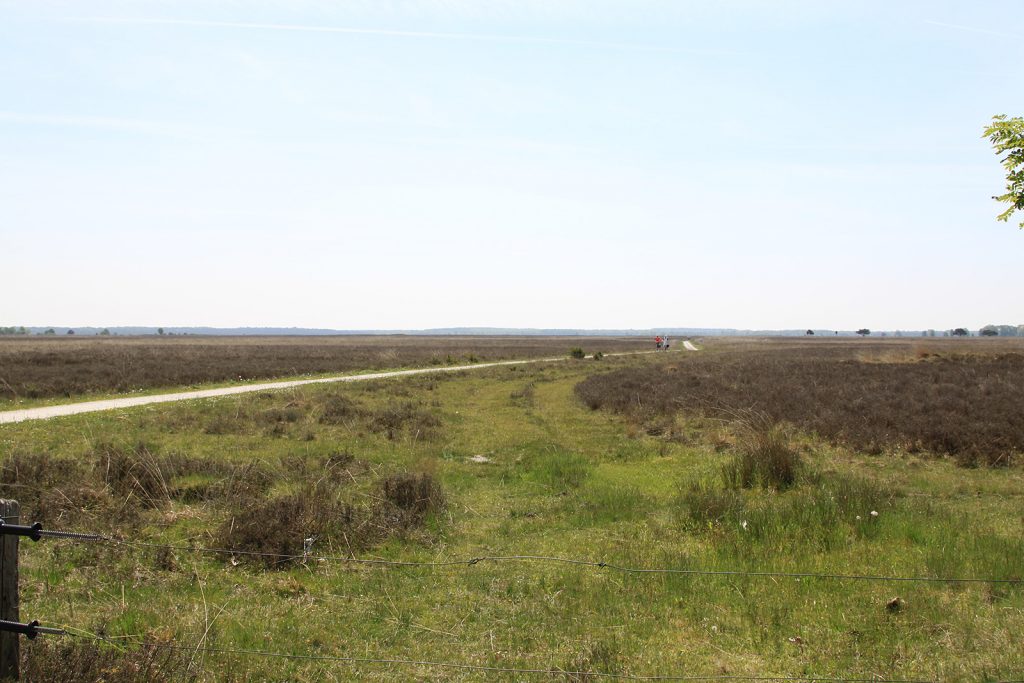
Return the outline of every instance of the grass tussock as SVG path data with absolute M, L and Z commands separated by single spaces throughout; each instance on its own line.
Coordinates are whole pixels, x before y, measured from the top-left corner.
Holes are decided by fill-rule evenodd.
M 526 405 L 532 406 L 534 404 L 535 396 L 535 382 L 530 382 L 518 389 L 510 392 L 510 399 L 514 402 L 520 402 Z
M 526 461 L 528 475 L 535 481 L 556 492 L 565 492 L 580 487 L 586 479 L 590 476 L 593 466 L 588 459 L 579 454 L 554 448 L 549 448 L 533 454 Z
M 791 445 L 788 431 L 785 425 L 774 422 L 767 414 L 746 410 L 742 417 L 735 422 L 737 438 L 736 445 L 737 453 L 734 459 L 722 467 L 722 478 L 727 488 L 751 488 L 756 486 L 784 490 L 794 485 L 803 468 L 803 463 L 799 454 Z
M 578 652 L 566 661 L 564 665 L 553 672 L 562 673 L 563 680 L 574 683 L 591 683 L 606 679 L 610 676 L 616 676 L 624 673 L 624 669 L 621 651 L 617 643 L 613 640 L 586 641 L 580 647 Z
M 678 510 L 687 528 L 698 531 L 727 531 L 753 541 L 780 543 L 787 540 L 808 543 L 814 547 L 833 547 L 845 536 L 871 536 L 876 530 L 880 509 L 888 514 L 901 492 L 895 489 L 887 490 L 874 481 L 858 476 L 833 472 L 824 473 L 810 468 L 791 444 L 787 429 L 763 413 L 747 412 L 734 423 L 736 454 L 720 468 L 720 485 L 703 481 L 692 482 L 681 490 L 678 500 Z

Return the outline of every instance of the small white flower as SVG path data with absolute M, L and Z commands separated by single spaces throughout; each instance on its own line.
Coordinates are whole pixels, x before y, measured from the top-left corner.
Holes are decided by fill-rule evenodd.
M 876 511 L 872 510 L 869 514 L 873 517 L 878 517 L 879 513 Z
M 747 529 L 748 525 L 747 521 L 745 520 L 744 519 L 741 523 L 741 527 L 745 530 Z
M 862 519 L 860 515 L 857 515 L 856 518 L 857 521 L 860 521 Z

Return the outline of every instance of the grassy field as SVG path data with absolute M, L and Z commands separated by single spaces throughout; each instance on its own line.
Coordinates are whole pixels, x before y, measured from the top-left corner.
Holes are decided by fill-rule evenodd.
M 111 392 L 123 393 L 204 384 L 431 365 L 452 365 L 483 361 L 533 358 L 565 354 L 570 346 L 585 346 L 592 351 L 624 351 L 650 348 L 650 340 L 637 338 L 449 336 L 443 337 L 407 336 L 349 336 L 329 337 L 209 337 L 187 336 L 149 337 L 0 337 L 0 408 L 23 407 L 49 398 L 99 397 Z
M 769 363 L 795 352 L 819 358 L 821 344 L 721 343 L 704 351 L 508 367 L 346 386 L 320 386 L 0 427 L 1 494 L 21 500 L 27 521 L 110 534 L 126 544 L 45 541 L 22 544 L 22 618 L 69 626 L 122 643 L 118 648 L 82 639 L 41 638 L 22 647 L 33 680 L 525 680 L 533 677 L 408 664 L 345 663 L 218 653 L 210 649 L 241 649 L 339 657 L 424 660 L 551 671 L 557 680 L 594 680 L 578 671 L 631 675 L 777 676 L 970 681 L 1016 679 L 1024 669 L 1024 587 L 1018 584 L 867 581 L 813 578 L 622 573 L 613 569 L 536 561 L 483 562 L 439 567 L 396 567 L 146 547 L 139 542 L 298 555 L 309 537 L 312 554 L 425 562 L 513 554 L 573 557 L 629 567 L 1024 579 L 1023 473 L 1018 464 L 967 468 L 940 453 L 889 445 L 870 454 L 847 442 L 745 413 L 727 421 L 677 402 L 654 413 L 594 409 L 578 397 L 580 383 L 609 372 L 619 383 L 701 374 L 705 365 L 747 354 Z M 931 362 L 911 345 L 863 345 L 861 362 L 896 366 Z M 969 364 L 997 347 L 971 347 Z M 979 401 L 985 389 L 967 388 Z

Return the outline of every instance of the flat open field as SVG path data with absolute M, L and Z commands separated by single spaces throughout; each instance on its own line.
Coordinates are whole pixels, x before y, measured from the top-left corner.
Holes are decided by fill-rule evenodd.
M 652 342 L 640 338 L 445 336 L 447 337 L 399 336 L 275 337 L 60 337 L 0 338 L 0 406 L 22 399 L 76 396 L 220 382 L 407 367 L 565 355 L 574 345 L 601 352 L 648 349 Z
M 447 375 L 295 389 L 0 426 L 0 495 L 21 500 L 25 522 L 110 535 L 112 542 L 49 540 L 21 543 L 22 619 L 65 626 L 78 637 L 41 637 L 22 645 L 27 680 L 70 681 L 602 680 L 596 675 L 833 678 L 872 680 L 993 681 L 1019 678 L 1024 668 L 1024 518 L 1024 472 L 1002 420 L 975 433 L 970 405 L 1000 406 L 1022 382 L 1017 344 L 954 341 L 934 344 L 862 340 L 708 341 L 702 351 L 504 367 Z M 929 442 L 929 421 L 905 433 L 901 426 L 948 392 L 927 389 L 935 383 L 962 391 L 943 421 L 984 439 L 985 449 L 973 460 Z M 867 399 L 892 407 L 917 395 L 909 410 L 892 414 L 893 439 L 881 440 Z M 810 394 L 819 410 L 775 409 L 779 381 L 786 391 Z M 1011 421 L 1024 419 L 1020 401 L 1004 407 Z M 840 431 L 829 431 L 833 413 L 848 415 Z M 352 563 L 345 558 L 424 564 Z M 575 564 L 536 557 L 582 559 L 596 564 Z M 695 388 L 714 382 L 705 402 Z

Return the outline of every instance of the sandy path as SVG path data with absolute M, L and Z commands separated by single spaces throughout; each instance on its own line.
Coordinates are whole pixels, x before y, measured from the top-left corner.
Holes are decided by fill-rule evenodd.
M 354 382 L 414 375 L 451 372 L 501 366 L 569 360 L 567 356 L 559 357 L 494 362 L 466 365 L 405 370 L 301 380 L 277 381 L 212 389 L 143 396 L 135 396 L 7 411 L 0 412 L 0 424 L 45 419 L 91 412 L 127 408 L 152 404 L 225 396 L 261 391 L 276 390 L 318 383 Z M 657 351 L 607 353 L 606 356 L 620 356 L 653 353 Z
M 684 348 L 689 351 L 699 351 L 699 349 L 695 346 L 688 340 L 687 340 L 683 342 L 683 344 Z

